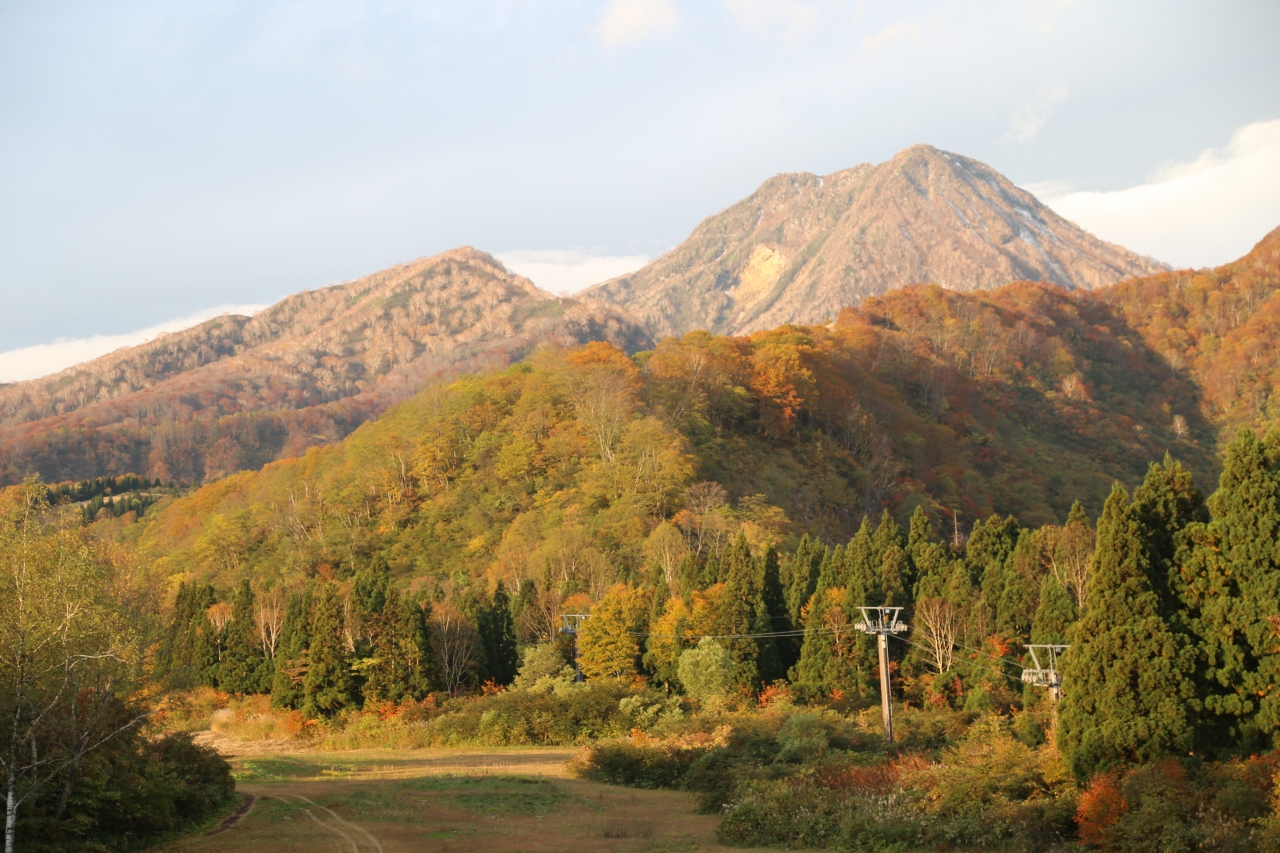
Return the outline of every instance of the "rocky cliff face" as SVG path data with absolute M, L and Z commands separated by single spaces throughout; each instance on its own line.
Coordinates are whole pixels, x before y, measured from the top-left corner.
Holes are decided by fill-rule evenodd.
M 260 464 L 338 438 L 441 375 L 511 363 L 543 342 L 569 344 L 606 339 L 632 351 L 650 342 L 644 330 L 617 309 L 589 299 L 559 298 L 514 275 L 488 254 L 464 248 L 392 268 L 353 282 L 294 295 L 252 317 L 226 316 L 77 366 L 52 376 L 0 388 L 0 481 L 11 482 L 34 470 L 53 481 L 132 472 L 165 479 L 197 480 Z
M 1065 220 L 985 164 L 919 144 L 876 166 L 866 164 L 823 177 L 805 173 L 778 175 L 764 183 L 753 195 L 701 223 L 683 244 L 637 272 L 597 286 L 586 292 L 636 313 L 655 336 L 676 335 L 699 328 L 726 333 L 744 333 L 788 323 L 825 323 L 866 297 L 916 283 L 931 283 L 959 291 L 987 289 L 1020 280 L 1048 281 L 1067 288 L 1093 288 L 1167 269 L 1163 264 L 1098 239 Z

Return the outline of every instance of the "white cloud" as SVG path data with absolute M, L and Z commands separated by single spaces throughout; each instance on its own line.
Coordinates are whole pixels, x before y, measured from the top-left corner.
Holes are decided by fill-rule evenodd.
M 614 46 L 642 41 L 654 35 L 669 35 L 680 23 L 679 12 L 670 0 L 610 0 L 594 33 L 605 45 Z
M 1027 187 L 1060 214 L 1105 239 L 1180 266 L 1198 267 L 1220 265 L 1244 255 L 1261 237 L 1280 224 L 1280 120 L 1251 124 L 1239 129 L 1225 148 L 1207 150 L 1194 161 L 1169 166 L 1156 173 L 1147 183 L 1121 190 L 1106 192 L 1068 192 L 1059 184 L 1031 185 Z
M 891 46 L 896 42 L 908 39 L 918 39 L 922 37 L 922 31 L 919 26 L 904 22 L 895 22 L 863 38 L 862 47 L 868 52 L 879 52 Z
M 230 306 L 225 305 L 207 309 L 134 332 L 114 335 L 95 335 L 87 338 L 70 340 L 62 339 L 49 343 L 0 352 L 0 382 L 16 382 L 45 376 L 123 348 L 145 343 L 164 334 L 190 328 L 208 319 L 225 314 L 250 315 L 268 306 L 259 304 Z
M 647 255 L 614 256 L 610 255 L 594 255 L 578 250 L 534 250 L 505 252 L 496 255 L 510 270 L 531 280 L 541 288 L 562 295 L 575 293 L 587 287 L 635 271 L 650 261 Z
M 742 25 L 764 35 L 781 34 L 785 39 L 796 40 L 814 28 L 820 22 L 817 10 L 802 0 L 723 0 L 724 5 Z
M 1026 104 L 1015 112 L 1002 141 L 1027 142 L 1036 136 L 1052 116 L 1058 105 L 1066 98 L 1068 91 L 1066 86 L 1044 87 Z

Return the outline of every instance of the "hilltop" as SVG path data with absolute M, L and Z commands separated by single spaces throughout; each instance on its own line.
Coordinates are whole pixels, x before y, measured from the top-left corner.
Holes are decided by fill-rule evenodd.
M 308 446 L 336 440 L 438 377 L 512 363 L 544 343 L 569 345 L 590 340 L 609 340 L 631 351 L 649 343 L 646 333 L 618 310 L 588 300 L 557 297 L 510 273 L 491 256 L 468 247 L 391 268 L 352 282 L 293 295 L 252 317 L 224 316 L 136 347 L 124 349 L 44 378 L 0 388 L 0 482 L 14 482 L 33 469 L 52 482 L 133 472 L 167 481 L 198 482 L 302 452 Z
M 1098 239 L 1062 218 L 984 163 L 919 144 L 878 165 L 864 164 L 823 177 L 808 173 L 780 174 L 768 180 L 754 194 L 700 223 L 684 243 L 638 271 L 599 285 L 586 292 L 636 313 L 656 338 L 704 328 L 718 333 L 740 334 L 782 325 L 831 322 L 843 308 L 859 304 L 863 299 L 913 284 L 930 283 L 961 292 L 993 288 L 1021 280 L 1047 281 L 1068 289 L 1091 289 L 1167 269 L 1163 264 Z

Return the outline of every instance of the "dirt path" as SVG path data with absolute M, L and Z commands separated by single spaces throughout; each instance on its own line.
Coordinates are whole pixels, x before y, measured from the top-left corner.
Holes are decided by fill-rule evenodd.
M 682 792 L 633 790 L 573 779 L 566 768 L 572 749 L 449 750 L 271 753 L 249 749 L 230 759 L 238 779 L 238 790 L 255 798 L 250 808 L 226 829 L 160 849 L 196 853 L 295 851 L 302 853 L 398 853 L 402 851 L 524 853 L 640 853 L 726 851 L 714 838 L 719 817 L 696 814 L 694 798 Z
M 206 834 L 206 836 L 213 835 L 223 832 L 233 827 L 241 820 L 250 813 L 257 799 L 255 795 L 247 793 L 243 795 L 243 801 L 240 807 L 220 824 L 218 828 Z

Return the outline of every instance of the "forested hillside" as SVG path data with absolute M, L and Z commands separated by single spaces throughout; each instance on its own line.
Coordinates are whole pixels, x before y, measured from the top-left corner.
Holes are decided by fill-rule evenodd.
M 631 350 L 649 343 L 637 324 L 611 309 L 588 301 L 558 298 L 513 275 L 490 256 L 465 247 L 381 272 L 354 282 L 296 294 L 252 317 L 227 316 L 91 361 L 46 378 L 0 387 L 0 483 L 16 482 L 34 471 L 52 482 L 131 474 L 190 484 L 299 454 L 309 446 L 335 441 L 437 377 L 505 365 L 526 356 L 538 343 L 609 340 Z
M 332 447 L 225 479 L 162 507 L 128 533 L 179 574 L 221 579 L 349 569 L 379 553 L 400 573 L 460 583 L 539 580 L 551 554 L 565 566 L 562 580 L 594 589 L 644 570 L 652 536 L 700 542 L 713 527 L 726 537 L 742 522 L 756 542 L 778 544 L 804 534 L 841 542 L 886 507 L 902 521 L 919 505 L 937 527 L 965 527 L 993 513 L 1012 514 L 1028 526 L 1061 522 L 1075 500 L 1096 514 L 1115 480 L 1137 484 L 1150 461 L 1172 451 L 1206 490 L 1214 482 L 1222 438 L 1238 424 L 1273 425 L 1277 349 L 1258 344 L 1274 327 L 1280 234 L 1273 234 L 1245 259 L 1213 272 L 1174 274 L 1128 283 L 1099 297 L 1028 282 L 981 294 L 961 294 L 934 287 L 907 288 L 845 312 L 833 327 L 786 327 L 740 339 L 695 333 L 631 357 L 605 343 L 567 351 L 547 346 L 527 364 L 435 386 Z

